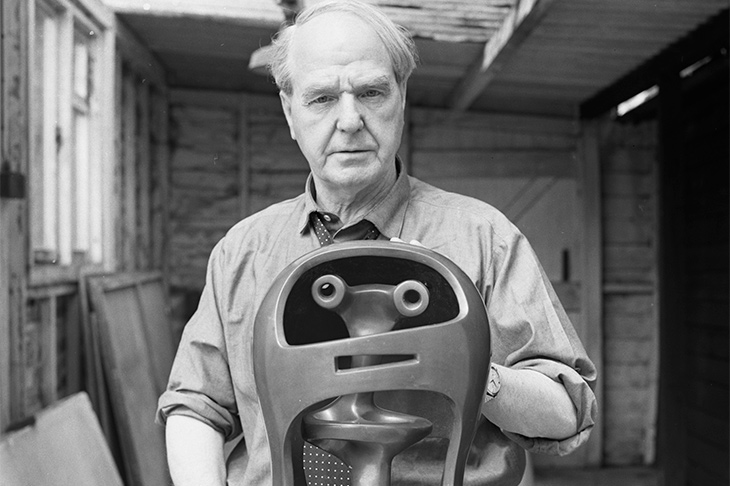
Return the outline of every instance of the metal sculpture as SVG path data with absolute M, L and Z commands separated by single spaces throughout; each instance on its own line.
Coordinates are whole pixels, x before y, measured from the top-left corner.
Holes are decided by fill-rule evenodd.
M 450 400 L 449 443 L 442 476 L 442 485 L 462 485 L 468 450 L 477 427 L 489 369 L 489 327 L 483 301 L 470 279 L 451 261 L 433 251 L 418 246 L 380 241 L 361 241 L 327 246 L 295 261 L 278 276 L 261 305 L 254 328 L 254 371 L 271 453 L 273 485 L 307 485 L 302 466 L 302 447 L 305 440 L 337 456 L 352 468 L 353 486 L 388 486 L 392 457 L 430 434 L 433 423 L 406 410 L 394 411 L 379 407 L 375 395 L 400 390 L 437 392 Z

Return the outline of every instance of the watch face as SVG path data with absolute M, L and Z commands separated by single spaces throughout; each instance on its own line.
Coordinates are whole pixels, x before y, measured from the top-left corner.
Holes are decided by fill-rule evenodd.
M 501 386 L 501 382 L 499 374 L 496 368 L 492 365 L 490 370 L 489 379 L 487 385 L 486 393 L 485 402 L 490 400 L 496 397 L 499 391 Z

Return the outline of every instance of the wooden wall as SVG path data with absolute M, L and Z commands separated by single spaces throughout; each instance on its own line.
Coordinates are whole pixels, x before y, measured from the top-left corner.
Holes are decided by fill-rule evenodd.
M 660 87 L 659 114 L 662 150 L 661 169 L 661 228 L 663 240 L 662 265 L 661 349 L 662 357 L 660 458 L 667 485 L 726 485 L 729 480 L 728 462 L 730 429 L 728 425 L 729 393 L 728 349 L 730 340 L 728 223 L 730 200 L 728 193 L 729 164 L 728 93 L 728 60 L 727 51 L 714 57 L 690 78 L 667 77 Z
M 60 398 L 85 388 L 81 311 L 86 304 L 79 296 L 79 280 L 84 274 L 139 269 L 159 268 L 163 265 L 166 191 L 167 183 L 167 98 L 164 76 L 156 62 L 100 3 L 92 2 L 82 14 L 76 4 L 62 3 L 59 15 L 85 15 L 99 28 L 95 33 L 99 48 L 94 67 L 96 95 L 94 109 L 100 113 L 90 137 L 99 142 L 90 162 L 105 169 L 94 173 L 109 174 L 93 181 L 105 194 L 103 208 L 93 208 L 104 213 L 104 262 L 92 264 L 76 261 L 68 265 L 33 262 L 29 257 L 28 198 L 35 193 L 26 187 L 21 195 L 16 188 L 29 183 L 28 171 L 43 161 L 30 157 L 31 120 L 43 115 L 29 101 L 30 87 L 37 73 L 29 61 L 34 39 L 34 2 L 10 0 L 2 3 L 1 11 L 2 111 L 2 163 L 3 183 L 9 175 L 14 189 L 0 197 L 0 333 L 0 434 Z
M 166 87 L 151 81 L 149 77 L 136 71 L 133 65 L 120 55 L 117 62 L 115 107 L 116 121 L 116 166 L 114 187 L 118 210 L 115 215 L 115 269 L 121 271 L 157 269 L 162 267 L 165 244 L 166 202 L 168 160 L 167 125 L 168 120 Z
M 212 248 L 231 226 L 244 217 L 273 203 L 300 194 L 308 173 L 307 165 L 295 142 L 291 140 L 278 98 L 237 93 L 173 90 L 170 96 L 170 194 L 169 202 L 170 233 L 168 262 L 173 310 L 178 330 L 197 305 L 197 299 L 204 283 L 207 259 Z
M 172 91 L 171 96 L 170 281 L 181 321 L 194 310 L 203 283 L 208 254 L 218 240 L 236 221 L 273 203 L 300 194 L 308 172 L 305 160 L 292 140 L 277 98 L 217 92 Z M 576 125 L 569 120 L 503 116 L 463 115 L 451 120 L 444 111 L 414 109 L 409 112 L 409 128 L 405 133 L 400 153 L 411 173 L 437 185 L 479 197 L 496 204 L 495 199 L 505 203 L 507 212 L 525 226 L 531 226 L 530 234 L 544 247 L 546 268 L 566 295 L 578 321 L 581 308 L 575 299 L 581 266 L 580 253 L 580 229 L 575 217 L 579 210 L 576 196 Z M 552 224 L 539 226 L 547 213 Z M 562 213 L 571 214 L 566 218 L 555 217 Z M 545 202 L 550 200 L 550 209 L 545 209 Z
M 684 183 L 687 190 L 686 279 L 687 330 L 686 361 L 689 376 L 693 377 L 687 391 L 688 484 L 693 486 L 730 484 L 730 472 L 728 468 L 730 426 L 728 421 L 729 403 L 729 378 L 730 321 L 729 300 L 730 294 L 729 265 L 730 253 L 728 241 L 730 234 L 728 226 L 730 205 L 729 189 L 730 171 L 728 112 L 728 65 L 726 56 L 724 62 L 717 62 L 713 75 L 699 82 L 686 94 L 683 104 L 688 122 L 684 129 L 685 161 L 688 172 Z
M 649 465 L 654 463 L 655 453 L 658 372 L 658 324 L 657 319 L 658 297 L 656 287 L 656 157 L 657 136 L 656 122 L 620 125 L 609 121 L 603 125 L 600 136 L 601 191 L 602 195 L 604 370 L 604 464 L 608 466 Z

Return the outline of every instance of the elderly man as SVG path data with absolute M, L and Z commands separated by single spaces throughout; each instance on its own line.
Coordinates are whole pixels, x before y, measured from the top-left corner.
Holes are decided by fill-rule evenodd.
M 483 414 L 492 426 L 493 434 L 484 441 L 505 441 L 532 451 L 566 454 L 586 440 L 594 423 L 595 399 L 586 381 L 595 379 L 595 371 L 526 239 L 501 213 L 483 202 L 437 189 L 407 175 L 396 154 L 403 130 L 407 80 L 415 66 L 415 49 L 410 36 L 374 8 L 359 2 L 318 3 L 302 12 L 275 40 L 277 52 L 271 66 L 290 131 L 310 165 L 311 173 L 302 196 L 269 207 L 235 225 L 212 251 L 199 308 L 186 326 L 166 392 L 161 396 L 157 419 L 166 424 L 169 465 L 176 485 L 268 485 L 271 481 L 267 440 L 252 370 L 252 328 L 258 307 L 276 275 L 290 262 L 324 244 L 367 238 L 416 240 L 453 260 L 471 277 L 484 297 L 491 325 L 493 362 Z M 516 485 L 522 473 L 523 462 L 514 461 L 507 466 Z M 243 439 L 225 461 L 223 444 L 242 435 Z

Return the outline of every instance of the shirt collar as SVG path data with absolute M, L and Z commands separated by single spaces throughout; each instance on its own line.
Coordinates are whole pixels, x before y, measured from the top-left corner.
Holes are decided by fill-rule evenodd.
M 395 183 L 383 199 L 368 213 L 363 217 L 375 225 L 382 235 L 388 238 L 400 235 L 410 193 L 410 182 L 404 166 L 398 156 L 396 156 L 397 178 Z M 299 220 L 300 233 L 306 232 L 310 226 L 310 214 L 314 212 L 323 212 L 322 208 L 318 205 L 315 199 L 315 190 L 313 177 L 310 172 L 305 185 L 304 200 L 304 210 Z

